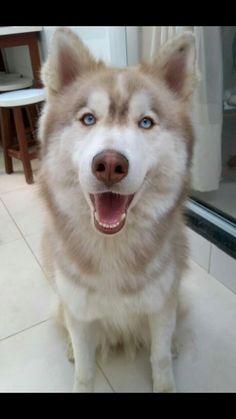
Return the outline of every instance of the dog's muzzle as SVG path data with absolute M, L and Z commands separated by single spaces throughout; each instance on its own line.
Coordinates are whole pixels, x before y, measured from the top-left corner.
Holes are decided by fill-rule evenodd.
M 120 231 L 124 227 L 126 218 L 127 210 L 133 198 L 134 194 L 130 195 L 123 195 L 110 192 L 104 192 L 106 193 L 90 194 L 90 197 L 94 207 L 94 225 L 99 231 L 105 234 L 114 234 Z M 125 156 L 113 150 L 107 150 L 97 154 L 93 159 L 92 164 L 92 172 L 99 182 L 102 182 L 105 186 L 110 187 L 119 182 L 128 175 L 129 163 Z

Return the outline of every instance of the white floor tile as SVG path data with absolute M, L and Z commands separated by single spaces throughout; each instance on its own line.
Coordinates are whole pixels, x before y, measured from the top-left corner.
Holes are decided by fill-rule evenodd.
M 24 188 L 26 185 L 25 179 L 23 177 L 21 172 L 16 171 L 16 172 L 10 175 L 7 175 L 0 173 L 0 194 L 7 192 L 16 190 L 22 188 Z
M 38 192 L 38 185 L 31 185 L 31 187 L 24 188 L 2 194 L 1 197 L 2 200 L 8 209 L 11 215 L 20 229 L 24 235 L 32 234 L 41 232 L 43 228 L 46 210 Z
M 19 230 L 14 223 L 11 218 L 3 204 L 1 200 L 0 201 L 0 245 L 6 243 L 19 239 L 22 237 Z
M 35 233 L 37 234 L 33 234 L 24 236 L 24 238 L 30 247 L 35 256 L 43 270 L 46 275 L 50 276 L 51 274 L 52 273 L 48 271 L 48 265 L 49 264 L 45 263 L 45 259 L 42 254 L 42 242 L 41 244 L 42 234 L 40 233 Z
M 10 175 L 5 173 L 5 170 L 3 156 L 3 155 L 0 149 L 0 194 L 5 192 L 14 191 L 18 189 L 26 187 L 31 188 L 32 185 L 28 185 L 26 182 L 23 170 L 21 161 L 14 159 L 13 164 L 14 172 Z M 36 159 L 31 162 L 33 171 L 34 171 L 34 180 L 37 180 L 37 170 L 39 166 L 39 160 L 36 160 Z
M 135 393 L 142 392 L 152 392 L 152 385 L 151 370 L 149 358 L 149 354 L 144 350 L 140 350 L 135 359 L 133 360 L 128 359 L 123 353 L 113 354 L 104 362 L 98 361 L 102 369 L 109 381 L 113 389 L 117 392 L 131 392 Z
M 51 300 L 53 293 L 40 267 L 23 239 L 6 244 L 0 246 L 0 268 L 1 272 L 0 279 L 0 338 L 8 336 L 32 325 L 49 317 L 51 308 Z
M 41 240 L 42 234 L 40 233 L 42 232 L 38 233 L 27 235 L 24 237 L 28 244 L 32 250 L 35 256 L 38 260 L 42 267 L 43 265 L 43 261 L 41 249 Z
M 28 185 L 23 188 L 19 190 L 6 192 L 2 194 L 1 195 L 1 199 L 2 198 L 9 211 L 13 214 L 17 213 L 18 211 L 22 211 L 28 208 L 30 206 L 32 210 L 36 208 L 37 208 L 38 205 L 42 207 L 42 204 L 39 193 L 39 185 L 35 184 L 31 184 L 33 185 Z
M 50 320 L 0 342 L 0 392 L 71 392 L 73 387 L 74 365 L 67 360 L 62 330 L 51 320 Z M 111 392 L 113 391 L 104 377 L 99 368 L 97 367 L 95 383 L 95 392 Z
M 182 282 L 181 293 L 182 308 L 178 323 L 179 357 L 174 363 L 174 369 L 176 378 L 177 390 L 181 392 L 236 392 L 236 330 L 235 326 L 236 310 L 236 296 L 197 265 L 192 262 L 192 269 Z

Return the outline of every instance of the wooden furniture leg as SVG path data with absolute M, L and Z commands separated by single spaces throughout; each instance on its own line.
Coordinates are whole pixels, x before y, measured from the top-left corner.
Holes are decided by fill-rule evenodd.
M 13 172 L 13 168 L 12 159 L 8 154 L 8 148 L 11 146 L 12 142 L 10 124 L 10 110 L 6 108 L 2 108 L 0 109 L 1 127 L 1 133 L 3 148 L 5 167 L 6 173 L 9 174 Z
M 34 81 L 34 86 L 37 87 L 42 87 L 42 84 L 40 80 L 40 71 L 41 65 L 39 52 L 38 43 L 37 33 L 31 33 L 29 36 L 29 40 L 28 44 L 31 61 L 32 68 Z
M 36 140 L 37 138 L 37 132 L 36 134 L 37 128 L 37 116 L 38 118 L 37 110 L 35 105 L 28 105 L 26 108 L 27 116 L 29 121 L 30 127 L 31 132 L 34 139 Z
M 13 110 L 14 117 L 18 141 L 21 155 L 21 159 L 23 164 L 26 181 L 28 184 L 34 183 L 32 169 L 30 159 L 25 132 L 25 128 L 23 123 L 23 119 L 22 110 L 20 107 L 14 107 Z

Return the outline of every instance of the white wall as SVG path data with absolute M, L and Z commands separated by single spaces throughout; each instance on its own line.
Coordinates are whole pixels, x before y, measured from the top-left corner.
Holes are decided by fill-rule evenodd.
M 78 34 L 94 55 L 98 58 L 102 59 L 107 63 L 115 66 L 122 67 L 127 66 L 126 37 L 126 29 L 124 26 L 116 27 L 109 27 L 103 26 L 99 27 L 93 26 L 86 26 L 82 27 L 69 27 Z M 9 72 L 18 72 L 25 76 L 32 77 L 32 73 L 31 68 L 29 52 L 27 47 L 23 46 L 22 47 L 6 48 L 5 50 L 5 54 L 7 61 Z M 56 27 L 43 26 L 43 30 L 40 34 L 40 53 L 42 62 L 44 61 L 47 55 L 48 47 L 51 37 Z
M 33 78 L 31 67 L 30 57 L 28 47 L 26 46 L 20 46 L 18 47 L 4 48 L 4 53 L 6 61 L 8 71 L 12 72 L 13 73 L 19 73 L 25 76 Z
M 190 249 L 190 257 L 197 263 L 201 266 L 210 274 L 214 277 L 220 282 L 236 294 L 236 283 L 235 279 L 236 265 L 236 260 L 218 248 L 213 244 L 197 233 L 189 228 L 187 228 L 187 231 Z
M 135 26 L 127 26 L 126 29 L 127 49 L 127 59 L 128 65 L 133 66 L 139 64 L 141 55 L 140 52 L 141 42 L 141 27 Z

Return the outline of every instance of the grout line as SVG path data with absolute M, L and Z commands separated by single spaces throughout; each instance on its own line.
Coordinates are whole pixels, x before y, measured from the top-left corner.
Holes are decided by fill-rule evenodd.
M 13 217 L 7 206 L 4 201 L 3 201 L 1 197 L 0 196 L 1 202 L 2 200 L 3 205 L 11 219 L 19 231 L 22 237 L 23 239 L 24 237 L 24 236 L 21 230 Z
M 12 221 L 15 226 L 20 234 L 21 236 L 21 237 L 20 237 L 13 239 L 12 239 L 8 241 L 0 242 L 0 246 L 1 246 L 17 241 L 22 239 L 22 235 L 22 233 L 20 229 L 13 218 L 6 205 L 2 199 L 0 195 L 0 201 L 2 204 L 7 213 L 10 218 L 9 222 L 10 221 Z
M 116 393 L 116 392 L 108 378 L 102 368 L 98 362 L 97 360 L 96 363 L 96 364 L 98 368 L 107 382 L 108 384 L 111 388 L 114 393 Z
M 19 238 L 13 239 L 9 241 L 0 242 L 0 247 L 6 245 L 13 243 L 17 241 L 22 240 L 22 239 L 20 236 Z
M 0 197 L 1 197 L 9 193 L 18 191 L 23 189 L 28 190 L 30 189 L 25 185 L 21 185 L 23 186 L 19 186 L 18 188 L 6 191 L 4 191 L 0 192 Z
M 5 208 L 11 219 L 17 228 L 20 233 L 21 237 L 24 241 L 34 258 L 42 271 L 47 280 L 47 276 L 46 272 L 41 264 L 39 260 L 33 251 L 23 233 L 13 217 L 8 208 L 2 199 L 0 198 Z M 13 240 L 10 242 L 9 243 L 13 242 L 14 241 L 20 240 L 20 237 L 19 239 Z M 32 235 L 34 234 L 38 234 L 36 233 L 32 233 Z M 3 245 L 5 244 L 7 243 L 3 243 Z
M 27 241 L 27 240 L 25 236 L 23 236 L 23 238 L 25 242 L 35 259 L 43 273 L 47 280 L 48 280 L 48 275 L 40 261 L 37 256 L 33 251 L 28 242 Z
M 2 203 L 10 218 L 16 227 L 20 234 L 22 238 L 24 238 L 23 234 L 20 229 L 12 215 L 5 203 L 1 197 L 0 195 L 0 199 Z M 19 238 L 17 239 L 11 241 L 16 241 L 21 239 Z M 3 245 L 8 243 L 2 243 Z
M 34 184 L 30 185 L 29 185 L 25 182 L 24 173 L 23 171 L 22 174 L 22 175 L 24 179 L 24 183 L 23 184 L 16 187 L 12 189 L 8 190 L 0 191 L 0 198 L 3 195 L 13 192 L 15 192 L 23 189 L 28 190 L 33 186 L 35 186 L 39 183 L 35 182 Z M 34 169 L 33 172 L 34 176 L 38 174 L 38 169 Z M 16 172 L 13 172 L 13 174 L 16 174 Z M 18 174 L 21 175 L 21 173 Z M 8 176 L 10 175 L 5 175 Z
M 52 319 L 52 317 L 50 317 L 46 319 L 32 325 L 25 328 L 21 330 L 11 334 L 2 338 L 0 338 L 0 343 L 7 339 L 8 339 L 17 335 L 18 334 L 20 334 L 32 328 L 39 326 L 39 325 L 44 323 Z

